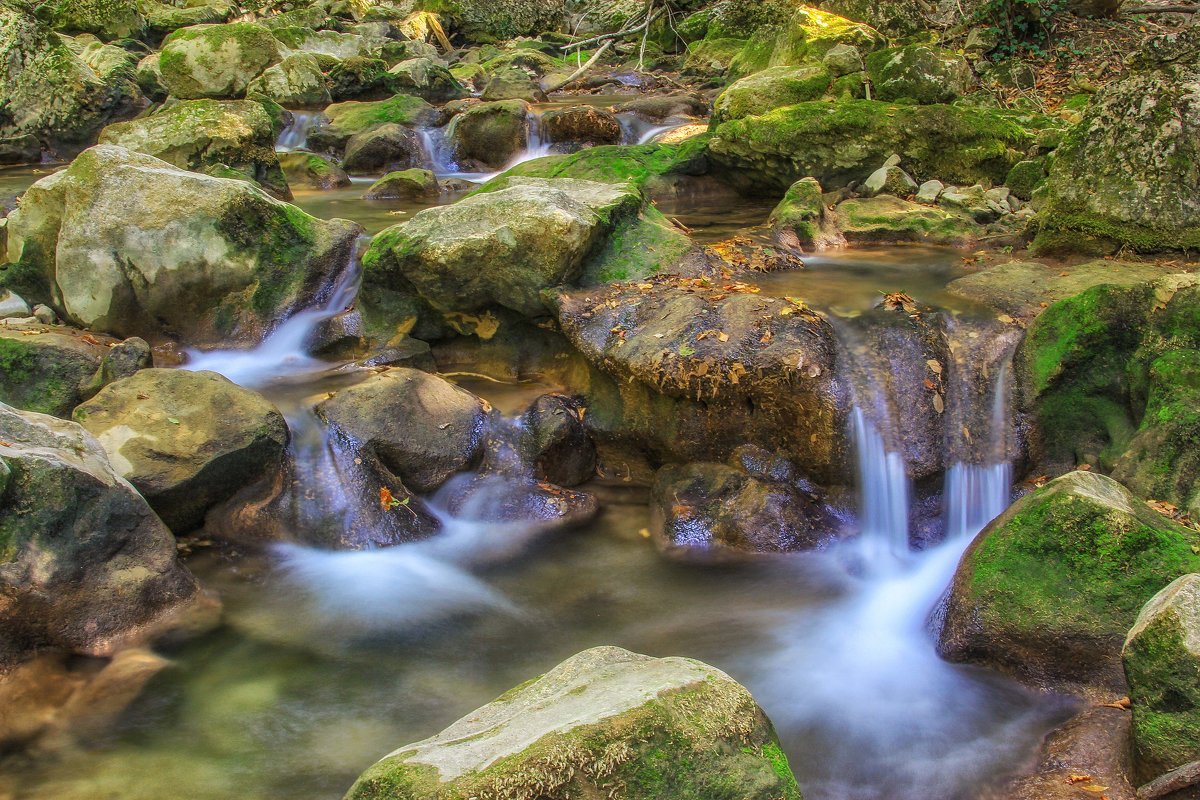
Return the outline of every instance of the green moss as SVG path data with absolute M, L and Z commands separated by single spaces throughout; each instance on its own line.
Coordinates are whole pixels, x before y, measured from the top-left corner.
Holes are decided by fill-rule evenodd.
M 1081 253 L 1095 255 L 1114 253 L 1124 245 L 1138 252 L 1151 253 L 1169 249 L 1180 250 L 1200 250 L 1200 227 L 1178 228 L 1164 228 L 1122 221 L 1061 202 L 1044 211 L 1039 217 L 1039 231 L 1031 246 L 1032 251 L 1039 254 L 1070 254 Z
M 482 187 L 479 191 L 493 191 L 505 177 L 576 178 L 608 183 L 630 183 L 640 188 L 645 188 L 657 179 L 672 175 L 689 175 L 702 174 L 707 168 L 705 153 L 707 136 L 700 136 L 677 144 L 613 145 L 588 148 L 572 155 L 547 157 L 523 162 Z
M 15 338 L 0 337 L 0 402 L 25 410 L 60 416 L 68 415 L 73 407 L 82 399 L 80 387 L 96 370 L 97 364 L 83 356 Z
M 249 250 L 259 249 L 264 241 L 272 243 L 272 248 L 261 253 L 256 264 L 256 287 L 250 298 L 250 306 L 261 319 L 272 319 L 299 290 L 305 277 L 303 266 L 316 241 L 317 231 L 314 218 L 291 204 L 273 202 L 262 196 L 239 194 L 227 207 L 218 225 L 220 232 L 234 243 Z
M 1160 615 L 1129 641 L 1124 658 L 1131 691 L 1136 762 L 1143 781 L 1200 758 L 1200 674 L 1195 657 L 1185 645 L 1185 632 L 1174 613 Z
M 385 100 L 372 102 L 349 102 L 333 104 L 326 109 L 325 113 L 329 117 L 332 127 L 348 135 L 366 130 L 381 124 L 392 123 L 411 126 L 423 122 L 433 110 L 429 103 L 418 97 L 401 94 Z

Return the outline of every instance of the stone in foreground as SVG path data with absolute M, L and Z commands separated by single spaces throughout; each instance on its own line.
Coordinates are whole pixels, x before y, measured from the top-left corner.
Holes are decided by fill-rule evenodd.
M 1142 610 L 1128 636 L 1123 651 L 1124 664 L 1132 701 L 1135 765 L 1139 783 L 1152 780 L 1165 773 L 1200 759 L 1200 573 L 1180 577 L 1153 597 Z
M 554 798 L 620 797 L 629 800 L 683 800 L 800 800 L 801 796 L 771 724 L 748 691 L 718 669 L 687 658 L 653 658 L 614 647 L 598 647 L 577 654 L 544 675 L 505 694 L 429 739 L 400 748 L 365 771 L 346 796 L 346 800 L 438 800 L 463 797 Z

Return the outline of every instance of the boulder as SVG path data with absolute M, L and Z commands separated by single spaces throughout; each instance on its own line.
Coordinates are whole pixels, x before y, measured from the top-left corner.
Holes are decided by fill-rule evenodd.
M 155 2 L 151 0 L 140 4 L 141 10 L 146 19 L 148 38 L 158 41 L 178 29 L 207 24 L 223 23 L 230 19 L 236 9 L 233 4 L 223 1 L 180 7 L 163 2 Z
M 329 159 L 316 154 L 299 151 L 278 154 L 279 163 L 290 185 L 325 190 L 340 188 L 351 185 L 351 179 L 343 169 Z
M 183 99 L 218 98 L 243 98 L 251 82 L 268 68 L 283 60 L 278 42 L 268 29 L 251 23 L 230 23 L 217 25 L 197 25 L 177 30 L 165 39 L 160 55 L 160 68 L 164 82 L 173 96 Z
M 882 101 L 923 104 L 950 103 L 970 90 L 974 79 L 971 69 L 965 58 L 951 51 L 922 44 L 914 44 L 876 51 L 867 56 L 865 63 L 877 99 Z
M 334 100 L 341 101 L 353 100 L 372 101 L 380 101 L 394 95 L 395 88 L 392 76 L 388 71 L 387 63 L 383 59 L 361 56 L 357 56 L 334 62 L 328 70 L 326 77 L 331 96 Z
M 362 197 L 367 200 L 382 200 L 393 199 L 414 200 L 435 197 L 440 193 L 439 185 L 433 173 L 422 169 L 409 169 L 386 174 L 372 185 Z
M 981 663 L 1009 672 L 1039 687 L 1122 693 L 1124 681 L 1119 659 L 1122 642 L 1144 604 L 1175 577 L 1200 568 L 1196 549 L 1200 535 L 1147 507 L 1116 481 L 1096 473 L 1076 470 L 1023 497 L 986 528 L 963 556 L 950 591 L 939 649 L 950 660 Z
M 825 66 L 809 66 L 799 67 L 784 66 L 765 69 L 734 82 L 714 102 L 713 120 L 718 123 L 766 113 L 776 108 L 819 99 L 830 87 L 833 78 Z
M 535 478 L 560 486 L 570 487 L 583 483 L 594 475 L 596 467 L 596 449 L 583 422 L 585 407 L 581 399 L 555 393 L 541 396 L 521 416 L 520 450 L 524 461 L 530 465 Z
M 985 178 L 1000 184 L 1014 163 L 1023 159 L 1038 139 L 1031 127 L 1049 124 L 1045 119 L 997 110 L 942 105 L 922 106 L 895 105 L 872 100 L 841 100 L 834 102 L 801 103 L 718 125 L 709 143 L 709 156 L 737 186 L 755 190 L 783 190 L 802 177 L 815 177 L 830 191 L 864 179 L 892 154 L 899 154 L 911 175 L 919 179 L 936 178 L 969 183 Z
M 352 452 L 391 484 L 398 483 L 409 491 L 423 493 L 434 491 L 457 473 L 472 468 L 480 460 L 486 431 L 487 411 L 479 398 L 439 377 L 410 368 L 388 368 L 362 383 L 343 390 L 317 406 L 317 413 L 329 426 L 337 445 Z
M 535 680 L 522 684 L 428 739 L 399 748 L 368 769 L 347 793 L 345 800 L 412 800 L 461 796 L 586 797 L 621 796 L 631 800 L 701 798 L 719 800 L 800 800 L 800 794 L 771 724 L 748 691 L 724 673 L 698 661 L 682 658 L 651 658 L 614 647 L 599 647 L 577 654 Z
M 0 74 L 5 76 L 0 86 L 0 158 L 8 163 L 39 159 L 39 150 L 43 148 L 60 157 L 69 157 L 92 142 L 97 132 L 110 121 L 132 115 L 144 104 L 129 55 L 115 60 L 106 57 L 111 51 L 124 52 L 116 48 L 109 48 L 91 64 L 20 6 L 6 4 L 0 7 Z
M 15 318 L 26 318 L 30 317 L 32 313 L 30 307 L 19 295 L 7 290 L 0 290 L 0 320 Z M 0 238 L 0 245 L 3 245 L 3 238 Z
M 418 96 L 432 103 L 440 103 L 465 97 L 468 93 L 446 67 L 427 57 L 422 57 L 399 62 L 390 68 L 391 84 L 395 91 Z
M 347 141 L 342 165 L 346 172 L 352 175 L 376 175 L 389 172 L 409 169 L 421 162 L 422 152 L 419 140 L 413 131 L 399 124 L 387 123 L 371 128 L 353 136 Z
M 1168 772 L 1200 759 L 1200 574 L 1191 573 L 1178 578 L 1151 598 L 1139 614 L 1125 641 L 1123 659 L 1132 704 L 1135 763 L 1138 784 L 1146 783 Z
M 825 53 L 822 59 L 822 63 L 834 78 L 839 78 L 853 73 L 862 72 L 865 68 L 861 52 L 855 46 L 844 44 L 838 44 Z
M 154 342 L 169 338 L 197 345 L 260 341 L 268 329 L 290 312 L 313 304 L 349 262 L 360 227 L 344 220 L 320 221 L 244 182 L 211 177 L 178 169 L 163 161 L 110 145 L 98 145 L 79 155 L 69 168 L 41 180 L 25 193 L 21 207 L 8 218 L 8 267 L 0 272 L 0 281 L 31 301 L 45 302 L 73 324 L 121 336 L 138 335 Z
M 141 339 L 130 339 L 123 343 L 102 335 L 87 334 L 73 328 L 29 323 L 0 326 L 0 402 L 25 410 L 68 418 L 75 406 L 93 395 L 105 384 L 132 374 L 150 365 L 151 355 L 149 346 Z
M 549 156 L 525 161 L 510 168 L 497 181 L 513 176 L 541 178 L 572 178 L 603 182 L 632 184 L 652 196 L 660 192 L 669 195 L 675 193 L 678 184 L 687 182 L 691 177 L 705 175 L 710 168 L 706 153 L 707 137 L 699 136 L 676 144 L 652 143 L 640 145 L 598 146 L 567 155 Z
M 913 195 L 918 188 L 916 182 L 897 165 L 883 166 L 871 174 L 863 183 L 858 191 L 866 197 L 874 197 L 880 194 L 887 194 L 898 197 L 907 197 Z
M 273 34 L 286 51 L 326 56 L 340 60 L 356 57 L 372 57 L 377 55 L 383 43 L 382 39 L 331 30 L 315 30 L 310 27 L 299 25 L 290 26 L 275 24 L 270 26 Z
M 69 34 L 92 34 L 104 41 L 140 38 L 146 27 L 146 21 L 134 0 L 54 0 L 38 8 L 38 14 L 56 30 Z
M 114 470 L 99 442 L 74 422 L 0 406 L 0 542 L 0 668 L 7 668 L 41 650 L 58 649 L 89 655 L 110 655 L 129 639 L 144 637 L 198 597 L 199 585 L 177 559 L 174 538 L 136 491 Z
M 291 192 L 275 151 L 276 131 L 274 121 L 261 104 L 254 101 L 189 100 L 169 103 L 154 113 L 106 127 L 99 136 L 99 142 L 156 157 L 182 169 L 202 172 L 217 164 L 244 174 L 276 197 L 290 200 Z
M 1200 102 L 1194 89 L 1200 80 L 1200 28 L 1189 28 L 1151 41 L 1136 58 L 1129 76 L 1108 84 L 1093 98 L 1082 120 L 1071 129 L 1056 152 L 1039 217 L 1040 230 L 1033 247 L 1044 252 L 1107 254 L 1125 246 L 1144 252 L 1172 249 L 1190 250 L 1200 246 L 1200 175 L 1193 167 L 1200 159 Z
M 781 241 L 804 250 L 819 249 L 838 244 L 842 239 L 836 228 L 836 221 L 828 212 L 821 185 L 814 178 L 804 178 L 791 186 L 780 202 L 770 214 L 768 224 L 782 237 Z
M 449 17 L 453 27 L 470 42 L 485 43 L 508 40 L 521 36 L 533 36 L 545 31 L 557 30 L 566 17 L 566 0 L 479 0 L 459 0 L 453 7 Z
M 452 205 L 427 209 L 376 236 L 364 257 L 364 294 L 369 295 L 374 287 L 393 289 L 411 287 L 425 302 L 441 312 L 479 312 L 500 306 L 533 318 L 549 313 L 541 291 L 573 281 L 582 273 L 585 259 L 619 220 L 635 215 L 642 202 L 639 192 L 625 186 L 567 179 L 510 178 L 490 191 L 465 198 Z
M 726 19 L 722 25 L 710 26 L 705 38 L 718 38 L 732 34 L 744 34 L 747 40 L 740 46 L 730 62 L 730 73 L 736 77 L 742 77 L 769 67 L 820 63 L 825 54 L 838 45 L 851 45 L 865 55 L 887 45 L 887 38 L 868 25 L 807 6 L 797 6 L 790 3 L 779 3 L 764 9 L 747 7 L 741 20 Z
M 241 489 L 279 469 L 289 438 L 288 427 L 279 411 L 257 393 L 240 387 L 216 373 L 168 369 L 143 369 L 130 377 L 111 383 L 90 400 L 76 408 L 72 417 L 102 444 L 114 469 L 143 495 L 162 520 L 178 535 L 202 527 L 206 511 Z
M 1013 166 L 1006 177 L 1004 183 L 1014 195 L 1023 200 L 1028 201 L 1033 197 L 1035 191 L 1045 180 L 1047 176 L 1044 161 L 1040 159 L 1020 161 Z
M 935 205 L 946 188 L 942 182 L 935 179 L 923 183 L 919 186 L 914 198 L 916 202 L 928 205 Z
M 930 6 L 920 0 L 823 0 L 822 7 L 826 10 L 853 20 L 866 22 L 881 31 L 898 38 L 906 37 L 926 32 L 930 27 Z
M 139 60 L 136 69 L 136 80 L 139 88 L 145 97 L 154 102 L 161 102 L 167 98 L 168 92 L 162 80 L 158 53 L 152 53 Z
M 529 106 L 523 100 L 510 100 L 476 105 L 454 117 L 447 130 L 447 140 L 451 142 L 458 157 L 473 160 L 494 168 L 502 168 L 526 146 Z
M 669 551 L 703 552 L 708 551 L 785 552 L 812 549 L 830 538 L 838 529 L 838 521 L 819 503 L 788 483 L 762 480 L 734 467 L 715 463 L 693 463 L 685 465 L 667 465 L 657 472 L 652 492 L 653 511 L 662 524 L 656 531 L 660 547 Z
M 511 100 L 534 102 L 545 101 L 546 96 L 540 86 L 525 70 L 515 67 L 506 67 L 487 76 L 481 96 L 485 102 L 493 102 Z
M 941 208 L 935 208 L 889 195 L 880 195 L 869 199 L 850 199 L 839 204 L 834 214 L 838 231 L 848 241 L 866 243 L 918 242 L 970 247 L 985 230 L 965 214 Z
M 995 199 L 989 197 L 981 184 L 967 187 L 948 186 L 944 189 L 937 201 L 939 206 L 949 210 L 962 212 L 981 224 L 989 224 L 1010 211 L 1008 206 L 999 204 Z
M 331 96 L 326 78 L 316 57 L 308 53 L 295 53 L 287 56 L 278 63 L 268 68 L 248 84 L 247 91 L 251 95 L 260 94 L 287 108 L 293 109 L 312 108 L 323 108 L 331 102 Z
M 349 101 L 328 106 L 324 112 L 329 123 L 310 129 L 308 136 L 308 146 L 321 151 L 342 152 L 350 138 L 380 125 L 393 124 L 408 126 L 429 126 L 441 123 L 441 114 L 428 103 L 419 98 L 407 95 L 396 95 L 388 99 L 377 101 Z
M 634 113 L 646 119 L 659 122 L 674 118 L 700 118 L 708 116 L 710 110 L 709 103 L 696 95 L 681 94 L 651 95 L 637 98 L 623 102 L 614 107 L 614 111 Z
M 596 145 L 615 145 L 620 143 L 622 134 L 620 122 L 612 113 L 589 106 L 548 111 L 541 118 L 541 131 L 544 139 L 557 145 L 575 149 Z

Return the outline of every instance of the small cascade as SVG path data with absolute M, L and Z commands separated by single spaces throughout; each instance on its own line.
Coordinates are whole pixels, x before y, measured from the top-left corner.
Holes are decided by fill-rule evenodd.
M 644 144 L 654 142 L 659 136 L 690 123 L 675 119 L 670 119 L 658 124 L 653 124 L 634 112 L 621 112 L 616 115 L 621 127 L 621 144 Z
M 552 143 L 543 137 L 541 112 L 531 111 L 527 117 L 526 128 L 526 141 L 525 148 L 506 164 L 503 171 L 522 163 L 547 156 L 552 154 Z
M 280 152 L 288 152 L 305 149 L 309 131 L 324 119 L 323 112 L 305 111 L 292 111 L 293 123 L 282 131 L 276 144 L 276 150 Z
M 458 165 L 453 157 L 452 148 L 448 145 L 446 137 L 446 126 L 441 127 L 421 127 L 416 130 L 423 154 L 422 165 L 439 177 L 454 175 L 459 171 Z
M 955 463 L 947 470 L 944 491 L 947 540 L 972 537 L 1006 509 L 1011 500 L 1012 488 L 1012 465 L 1008 459 L 1007 430 L 1007 401 L 1009 364 L 1007 360 L 1000 368 L 993 394 L 991 418 L 991 453 L 989 458 L 982 464 Z
M 860 504 L 860 539 L 869 562 L 888 555 L 894 558 L 903 557 L 908 551 L 909 484 L 903 458 L 900 453 L 889 449 L 879 428 L 867 416 L 862 407 L 857 406 L 853 409 L 851 426 L 856 453 Z

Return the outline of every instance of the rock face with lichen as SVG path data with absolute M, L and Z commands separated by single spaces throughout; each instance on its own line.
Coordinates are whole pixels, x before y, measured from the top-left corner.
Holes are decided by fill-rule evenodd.
M 251 23 L 231 23 L 216 25 L 197 25 L 177 30 L 164 41 L 159 61 L 163 82 L 173 96 L 183 99 L 216 98 L 243 98 L 250 83 L 267 69 L 283 60 L 278 42 L 268 29 Z
M 1084 119 L 1071 129 L 1056 154 L 1040 216 L 1041 229 L 1033 247 L 1048 252 L 1112 252 L 1124 245 L 1145 252 L 1169 249 L 1194 249 L 1200 246 L 1200 106 L 1200 29 L 1188 29 L 1150 41 L 1136 57 L 1134 73 L 1105 87 L 1090 104 Z
M 565 0 L 451 0 L 440 5 L 455 27 L 468 39 L 475 42 L 490 42 L 522 36 L 530 36 L 558 28 L 565 18 L 567 7 Z
M 632 800 L 679 800 L 702 797 L 708 800 L 800 800 L 801 795 L 770 722 L 746 689 L 719 670 L 695 660 L 683 658 L 651 658 L 614 647 L 599 647 L 577 654 L 539 678 L 514 689 L 426 740 L 402 747 L 369 768 L 347 793 L 346 800 L 426 800 L 484 796 L 505 798 L 618 796 Z
M 124 638 L 136 633 L 197 597 L 198 584 L 177 559 L 174 539 L 138 493 L 116 473 L 100 443 L 75 423 L 0 405 L 0 554 L 0 671 L 40 650 L 50 648 L 95 655 L 111 654 Z
M 110 145 L 99 145 L 79 155 L 69 168 L 41 180 L 27 191 L 20 208 L 8 218 L 8 264 L 0 273 L 0 281 L 31 301 L 46 303 L 72 323 L 100 331 L 156 341 L 169 338 L 197 345 L 259 340 L 288 311 L 310 306 L 348 264 L 360 226 L 343 220 L 321 221 L 271 197 L 245 181 L 211 177 L 178 169 L 163 161 Z

